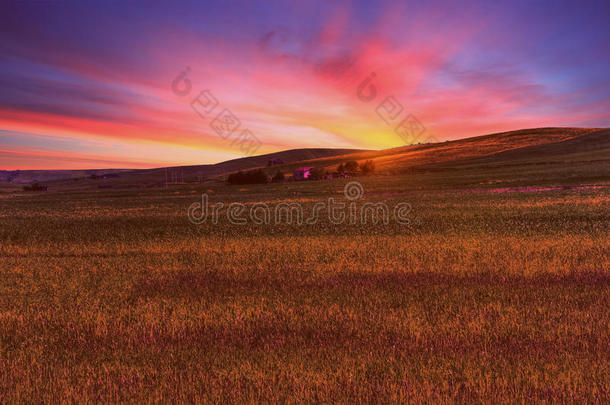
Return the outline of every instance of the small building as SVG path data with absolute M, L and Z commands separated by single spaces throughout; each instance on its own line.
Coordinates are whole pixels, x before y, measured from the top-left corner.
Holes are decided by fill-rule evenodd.
M 293 176 L 294 180 L 304 180 L 308 179 L 310 175 L 313 168 L 314 167 L 299 167 L 293 172 Z

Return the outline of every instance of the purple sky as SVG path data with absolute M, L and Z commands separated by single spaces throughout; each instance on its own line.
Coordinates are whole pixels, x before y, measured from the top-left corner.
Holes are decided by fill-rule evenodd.
M 80 1 L 34 2 L 22 1 L 2 2 L 0 15 L 0 169 L 130 167 L 212 163 L 253 153 L 238 139 L 245 134 L 256 139 L 256 154 L 301 147 L 389 148 L 411 142 L 453 139 L 527 127 L 558 126 L 610 127 L 610 2 L 523 1 L 497 2 L 309 1 L 242 1 L 142 2 L 107 1 L 84 4 Z M 200 116 L 190 104 L 205 89 L 219 105 L 207 115 Z M 188 65 L 191 90 L 183 96 L 172 90 L 172 82 Z M 240 126 L 221 132 L 213 123 L 227 109 Z M 357 87 L 373 73 L 375 97 L 365 102 Z M 409 116 L 416 120 L 407 137 L 399 128 Z M 397 107 L 389 115 L 388 105 Z

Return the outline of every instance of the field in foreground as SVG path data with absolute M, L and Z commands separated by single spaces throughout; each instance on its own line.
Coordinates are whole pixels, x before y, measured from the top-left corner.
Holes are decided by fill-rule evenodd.
M 191 225 L 186 208 L 206 191 L 212 202 L 299 202 L 309 211 L 315 202 L 341 197 L 344 181 L 260 186 L 196 188 L 189 186 L 173 189 L 94 191 L 0 196 L 0 402 L 159 400 L 355 402 L 444 400 L 506 402 L 539 400 L 605 402 L 610 401 L 610 193 L 606 182 L 598 188 L 493 189 L 416 187 L 413 177 L 363 178 L 364 201 L 412 204 L 411 225 L 335 225 L 323 219 L 314 225 L 232 225 L 222 216 L 218 224 Z

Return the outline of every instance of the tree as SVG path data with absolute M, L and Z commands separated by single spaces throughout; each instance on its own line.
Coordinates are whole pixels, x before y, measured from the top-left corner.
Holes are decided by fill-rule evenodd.
M 228 175 L 227 182 L 230 184 L 263 184 L 268 182 L 268 178 L 266 174 L 260 169 L 248 172 L 239 172 Z
M 272 181 L 272 182 L 276 183 L 278 182 L 282 182 L 286 179 L 285 178 L 284 174 L 280 171 L 278 170 L 276 174 L 273 176 Z
M 357 162 L 352 160 L 353 161 L 347 161 L 349 162 L 345 163 L 345 171 L 352 173 L 358 171 L 359 166 Z
M 341 174 L 343 174 L 345 171 L 345 166 L 342 164 L 340 164 L 337 169 L 337 172 Z
M 371 160 L 369 160 L 363 164 L 359 166 L 364 174 L 369 174 L 374 172 L 375 170 L 375 163 Z
M 308 179 L 313 180 L 320 180 L 324 178 L 325 176 L 325 172 L 323 168 L 313 168 L 310 170 L 310 174 L 308 178 Z
M 244 180 L 244 173 L 240 171 L 239 172 L 230 174 L 227 179 L 228 184 L 244 184 L 242 183 Z
M 263 169 L 258 169 L 258 170 L 254 172 L 254 179 L 253 179 L 255 184 L 262 184 L 270 182 L 269 181 L 269 177 L 261 170 Z

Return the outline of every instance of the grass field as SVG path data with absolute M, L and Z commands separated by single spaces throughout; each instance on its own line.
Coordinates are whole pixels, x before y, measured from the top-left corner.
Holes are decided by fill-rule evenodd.
M 222 215 L 218 223 L 190 224 L 186 209 L 206 191 L 212 202 L 301 202 L 309 211 L 315 202 L 341 196 L 345 180 L 238 187 L 219 185 L 139 190 L 103 190 L 0 195 L 0 402 L 72 402 L 161 400 L 227 402 L 272 401 L 342 403 L 392 401 L 528 402 L 536 400 L 607 403 L 610 399 L 610 195 L 607 182 L 599 188 L 493 190 L 493 186 L 475 187 L 477 176 L 452 175 L 360 177 L 365 190 L 363 201 L 406 202 L 412 204 L 411 225 L 335 225 L 324 219 L 313 225 L 232 225 Z

